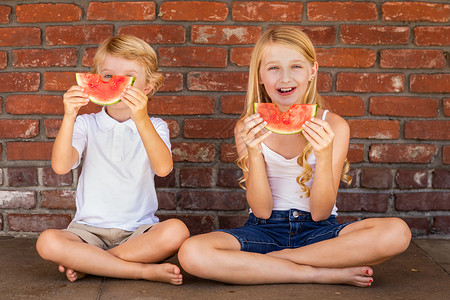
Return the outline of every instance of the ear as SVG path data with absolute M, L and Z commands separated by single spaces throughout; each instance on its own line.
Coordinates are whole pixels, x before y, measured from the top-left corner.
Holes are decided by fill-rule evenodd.
M 154 88 L 155 84 L 154 82 L 150 82 L 144 89 L 145 90 L 143 90 L 146 95 L 150 94 L 151 92 Z
M 316 63 L 315 61 L 311 67 L 311 71 L 309 79 L 310 81 L 315 77 L 317 76 L 318 70 L 318 63 L 316 60 Z

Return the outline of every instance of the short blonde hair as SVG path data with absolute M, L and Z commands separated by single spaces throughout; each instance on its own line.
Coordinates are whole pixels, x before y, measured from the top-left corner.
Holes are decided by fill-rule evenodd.
M 150 45 L 141 39 L 134 36 L 126 35 L 119 35 L 105 40 L 99 47 L 94 57 L 94 62 L 92 70 L 93 73 L 99 73 L 99 67 L 107 54 L 114 55 L 137 62 L 145 67 L 146 75 L 146 84 L 153 83 L 154 87 L 150 93 L 153 94 L 157 91 L 164 81 L 163 74 L 159 73 L 156 53 Z

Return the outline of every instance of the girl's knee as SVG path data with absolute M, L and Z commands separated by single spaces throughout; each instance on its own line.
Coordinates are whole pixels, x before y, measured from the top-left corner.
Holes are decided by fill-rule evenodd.
M 383 224 L 382 229 L 384 233 L 386 243 L 383 247 L 392 251 L 394 255 L 404 252 L 408 247 L 410 243 L 411 239 L 411 232 L 408 226 L 402 219 L 398 218 L 388 218 L 383 220 Z M 382 242 L 379 244 L 383 244 Z
M 205 258 L 204 253 L 208 246 L 203 243 L 202 240 L 197 237 L 192 237 L 184 241 L 180 248 L 178 252 L 178 259 L 183 269 L 190 273 L 195 273 L 195 271 L 201 264 L 203 260 L 203 263 Z

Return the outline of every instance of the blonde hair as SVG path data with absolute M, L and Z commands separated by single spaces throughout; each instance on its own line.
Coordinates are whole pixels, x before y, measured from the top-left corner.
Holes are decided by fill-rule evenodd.
M 124 35 L 119 35 L 105 40 L 99 47 L 94 57 L 94 62 L 92 70 L 93 73 L 99 73 L 99 67 L 107 54 L 114 55 L 130 60 L 135 61 L 144 66 L 146 73 L 146 84 L 154 84 L 153 90 L 149 93 L 153 94 L 157 91 L 164 81 L 164 78 L 162 74 L 158 72 L 157 55 L 153 48 L 147 43 L 141 39 L 134 36 Z
M 294 49 L 303 55 L 312 66 L 316 61 L 316 56 L 313 44 L 307 35 L 299 29 L 289 26 L 280 26 L 271 29 L 264 32 L 256 43 L 252 53 L 249 69 L 249 73 L 248 86 L 244 110 L 240 117 L 240 121 L 254 113 L 254 103 L 271 103 L 272 101 L 265 90 L 264 85 L 260 83 L 259 77 L 259 73 L 262 57 L 267 47 L 273 44 L 277 44 L 289 47 Z M 306 197 L 310 197 L 310 188 L 305 184 L 311 179 L 313 174 L 312 167 L 308 164 L 307 159 L 313 150 L 311 144 L 307 143 L 297 161 L 298 165 L 304 168 L 304 172 L 297 177 L 297 182 L 300 186 Z M 305 94 L 301 102 L 304 104 L 316 104 L 321 108 L 325 107 L 323 99 L 317 92 L 317 76 L 315 76 L 309 83 Z M 351 177 L 346 174 L 349 169 L 349 164 L 346 158 L 340 179 L 347 183 L 351 183 Z M 247 161 L 248 155 L 247 154 L 238 158 L 237 165 L 243 170 L 248 172 Z M 245 179 L 241 178 L 240 183 L 242 188 Z

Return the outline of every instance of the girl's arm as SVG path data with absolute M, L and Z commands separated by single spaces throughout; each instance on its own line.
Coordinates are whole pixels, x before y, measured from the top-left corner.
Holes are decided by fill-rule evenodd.
M 64 115 L 61 126 L 59 130 L 53 146 L 51 162 L 53 170 L 58 174 L 65 174 L 69 172 L 78 160 L 79 156 L 78 152 L 72 145 L 72 140 L 74 125 L 79 109 L 89 102 L 87 95 L 81 87 L 77 86 L 73 86 L 63 95 L 64 111 Z
M 161 138 L 154 127 L 149 117 L 148 118 L 147 107 L 148 97 L 143 91 L 133 86 L 129 86 L 124 92 L 122 99 L 131 109 L 131 117 L 135 123 L 142 140 L 144 146 L 152 168 L 156 175 L 163 177 L 168 175 L 171 171 L 173 166 L 173 162 L 170 150 Z
M 305 127 L 304 134 L 308 141 L 312 144 L 316 158 L 316 162 L 312 187 L 310 193 L 310 204 L 311 214 L 314 221 L 324 220 L 330 216 L 336 200 L 342 169 L 347 155 L 347 151 L 349 144 L 349 136 L 350 132 L 349 127 L 346 121 L 335 114 L 330 113 L 327 115 L 328 123 L 319 119 L 312 119 Z
M 259 218 L 268 219 L 272 213 L 273 203 L 272 195 L 269 184 L 266 171 L 266 167 L 260 143 L 272 132 L 269 131 L 262 133 L 265 125 L 257 113 L 256 114 L 238 122 L 235 128 L 235 140 L 238 156 L 242 157 L 248 153 L 247 165 L 248 171 L 243 170 L 243 174 L 245 181 L 247 201 L 254 215 Z

